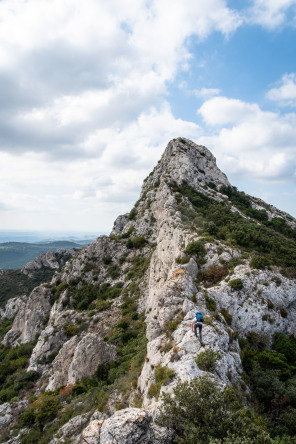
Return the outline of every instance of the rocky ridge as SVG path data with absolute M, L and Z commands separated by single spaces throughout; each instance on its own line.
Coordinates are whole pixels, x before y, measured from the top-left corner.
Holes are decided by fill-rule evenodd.
M 171 442 L 171 434 L 154 423 L 161 393 L 171 391 L 178 381 L 192 380 L 208 373 L 197 366 L 196 357 L 208 348 L 219 353 L 220 357 L 211 376 L 224 384 L 240 386 L 242 370 L 238 337 L 255 331 L 269 341 L 275 331 L 290 334 L 295 330 L 296 308 L 296 278 L 283 274 L 277 265 L 262 270 L 250 265 L 254 257 L 236 244 L 215 236 L 215 224 L 201 221 L 201 214 L 194 203 L 216 202 L 248 221 L 261 225 L 260 216 L 267 224 L 281 219 L 286 231 L 295 229 L 295 219 L 257 199 L 245 195 L 239 197 L 248 202 L 247 211 L 232 198 L 232 188 L 227 178 L 218 168 L 214 157 L 209 150 L 186 139 L 178 138 L 169 143 L 160 161 L 144 182 L 139 200 L 128 215 L 119 216 L 109 237 L 102 236 L 68 260 L 61 271 L 56 272 L 50 283 L 36 287 L 26 299 L 15 305 L 17 313 L 10 330 L 4 336 L 3 343 L 12 347 L 34 342 L 27 372 L 37 372 L 38 377 L 32 389 L 36 397 L 49 390 L 54 391 L 63 386 L 70 392 L 86 389 L 83 381 L 96 375 L 99 379 L 106 370 L 112 375 L 109 393 L 97 394 L 99 405 L 92 401 L 87 415 L 79 406 L 79 396 L 74 403 L 76 412 L 82 412 L 53 433 L 51 444 L 59 442 L 122 443 L 138 442 L 156 444 Z M 202 311 L 206 318 L 202 345 L 193 335 L 189 326 L 197 310 Z M 128 346 L 145 332 L 143 362 L 135 364 L 135 357 L 141 354 L 138 350 L 129 361 L 124 361 Z M 114 361 L 119 369 L 129 362 L 129 372 L 136 365 L 137 372 L 130 381 L 122 374 L 116 376 Z M 159 386 L 155 369 L 160 368 L 170 369 L 170 377 Z M 188 185 L 197 194 L 190 198 Z M 12 437 L 13 429 L 9 423 L 7 434 Z M 16 411 L 27 406 L 19 401 Z M 36 266 L 31 265 L 25 269 L 29 272 Z M 54 267 L 54 260 L 44 258 Z M 18 441 L 24 432 L 20 429 Z

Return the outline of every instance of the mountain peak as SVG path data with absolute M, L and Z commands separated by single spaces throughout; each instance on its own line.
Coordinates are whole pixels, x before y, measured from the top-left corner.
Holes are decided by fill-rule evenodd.
M 159 181 L 164 177 L 170 178 L 179 184 L 186 182 L 190 184 L 197 189 L 208 184 L 213 183 L 219 190 L 221 186 L 231 186 L 225 174 L 217 167 L 216 160 L 212 153 L 205 146 L 198 145 L 191 140 L 179 137 L 170 141 L 167 146 L 159 162 L 152 172 L 144 182 L 143 191 L 145 191 L 154 184 Z

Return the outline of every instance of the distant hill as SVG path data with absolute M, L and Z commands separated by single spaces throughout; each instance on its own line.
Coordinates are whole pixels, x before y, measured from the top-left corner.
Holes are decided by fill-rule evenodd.
M 43 253 L 50 250 L 55 252 L 61 248 L 67 249 L 76 248 L 80 249 L 83 245 L 87 245 L 89 241 L 80 241 L 76 242 L 66 241 L 57 241 L 40 244 L 38 243 L 10 242 L 0 243 L 0 269 L 18 269 L 22 268 L 25 264 L 31 261 L 38 256 Z

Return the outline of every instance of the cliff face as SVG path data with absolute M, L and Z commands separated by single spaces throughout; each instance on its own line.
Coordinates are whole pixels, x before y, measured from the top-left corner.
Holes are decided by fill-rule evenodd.
M 171 433 L 158 427 L 153 420 L 162 392 L 171 392 L 177 381 L 191 380 L 207 373 L 196 364 L 196 357 L 208 348 L 220 354 L 211 376 L 217 380 L 230 385 L 240 386 L 242 369 L 238 339 L 253 331 L 270 343 L 273 332 L 294 333 L 296 320 L 296 283 L 292 269 L 296 261 L 295 251 L 288 246 L 294 244 L 296 220 L 259 200 L 238 192 L 230 184 L 226 176 L 218 169 L 215 159 L 209 150 L 181 137 L 169 143 L 160 161 L 144 182 L 140 198 L 130 213 L 118 218 L 109 237 L 102 236 L 70 259 L 61 271 L 57 271 L 51 282 L 35 288 L 27 299 L 16 302 L 17 313 L 10 330 L 4 336 L 3 343 L 13 348 L 35 341 L 26 371 L 37 375 L 29 392 L 39 399 L 44 391 L 57 390 L 63 385 L 71 394 L 71 407 L 77 416 L 52 433 L 51 443 L 70 442 L 109 443 L 162 443 L 171 442 Z M 20 410 L 28 406 L 20 400 L 15 407 L 16 413 L 4 424 L 7 431 L 7 442 L 20 442 L 24 430 L 20 428 L 18 438 L 11 438 Z M 197 310 L 205 315 L 202 344 L 191 331 L 190 326 Z M 277 243 L 286 238 L 287 250 L 275 252 Z M 165 369 L 169 377 L 159 380 L 157 368 Z M 59 411 L 66 409 L 66 401 L 59 398 Z M 268 235 L 275 232 L 272 245 Z M 96 388 L 96 397 L 90 397 Z

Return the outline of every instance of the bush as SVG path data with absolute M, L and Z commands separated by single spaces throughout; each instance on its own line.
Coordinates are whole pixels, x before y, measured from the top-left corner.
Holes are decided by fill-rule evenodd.
M 136 208 L 133 208 L 130 212 L 128 216 L 128 220 L 132 220 L 136 217 L 137 213 L 137 212 Z
M 204 351 L 199 353 L 196 359 L 196 363 L 201 370 L 211 372 L 215 370 L 216 363 L 221 357 L 220 353 L 214 351 L 210 349 L 208 349 Z
M 176 257 L 175 262 L 178 264 L 185 264 L 189 262 L 190 258 L 191 257 L 187 255 L 183 257 L 180 256 Z
M 164 394 L 158 423 L 173 430 L 175 434 L 175 438 L 174 442 L 182 444 L 202 444 L 212 442 L 211 439 L 223 440 L 223 442 L 231 442 L 244 443 L 243 439 L 247 439 L 247 442 L 259 444 L 268 444 L 272 442 L 267 434 L 257 425 L 254 417 L 251 412 L 245 410 L 238 402 L 234 390 L 226 386 L 223 390 L 213 380 L 207 377 L 201 377 L 198 381 L 194 380 L 190 382 L 179 383 L 175 388 L 173 397 L 168 394 Z M 237 441 L 226 441 L 229 436 Z
M 55 299 L 58 299 L 60 295 L 68 286 L 67 282 L 63 281 L 65 282 L 62 282 L 56 286 L 55 293 L 54 295 Z
M 107 257 L 106 255 L 103 259 L 103 263 L 106 265 L 108 265 L 112 262 L 112 258 L 109 254 Z
M 155 383 L 150 385 L 148 392 L 148 396 L 151 398 L 154 397 L 158 397 L 162 386 L 168 384 L 174 376 L 175 372 L 171 369 L 167 367 L 163 366 L 157 366 L 155 369 Z
M 265 269 L 265 268 L 270 266 L 271 265 L 271 261 L 265 256 L 254 255 L 251 260 L 250 262 L 250 266 L 253 268 L 258 269 Z
M 139 249 L 145 246 L 147 242 L 147 241 L 144 237 L 138 236 L 139 237 L 135 237 L 130 239 L 129 238 L 126 244 L 127 248 L 133 249 L 131 248 Z
M 148 390 L 148 397 L 150 398 L 154 398 L 152 397 L 158 398 L 161 388 L 161 384 L 158 384 L 154 383 L 152 384 L 151 384 Z
M 216 301 L 210 297 L 209 297 L 207 293 L 205 294 L 206 304 L 206 308 L 210 311 L 215 311 L 216 309 Z
M 36 424 L 41 430 L 46 423 L 55 418 L 62 406 L 61 406 L 59 398 L 57 394 L 42 393 L 37 400 L 32 403 L 30 407 L 21 414 L 20 421 L 21 426 L 26 426 Z M 32 442 L 30 441 L 23 441 L 26 442 Z
M 160 383 L 164 385 L 167 385 L 174 376 L 175 372 L 171 369 L 165 366 L 158 366 L 156 367 L 155 368 L 155 377 L 156 383 Z
M 176 330 L 179 325 L 182 321 L 181 317 L 176 319 L 170 320 L 167 325 L 167 328 L 169 332 L 172 332 Z
M 39 441 L 42 437 L 42 431 L 38 430 L 32 430 L 26 435 L 21 437 L 21 444 L 35 444 L 39 442 Z
M 234 290 L 238 291 L 242 289 L 243 287 L 243 283 L 241 279 L 234 279 L 230 281 L 229 281 L 228 285 Z
M 199 274 L 199 279 L 203 281 L 205 286 L 208 287 L 214 285 L 219 282 L 225 277 L 227 276 L 228 272 L 227 266 L 225 265 L 209 265 L 208 267 L 202 270 Z
M 226 322 L 229 326 L 231 326 L 232 320 L 232 316 L 231 316 L 226 308 L 221 308 L 220 312 L 223 316 Z
M 200 241 L 191 241 L 187 246 L 184 251 L 185 254 L 188 255 L 193 256 L 197 256 L 198 260 L 198 263 L 201 264 L 206 254 L 206 250 L 202 242 Z
M 280 308 L 280 313 L 283 318 L 287 318 L 288 314 L 287 310 L 283 307 Z

